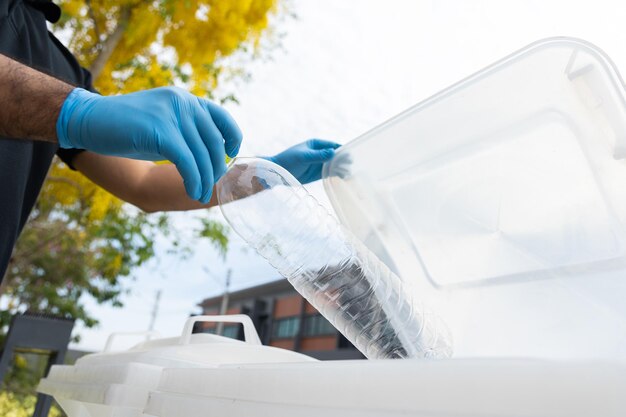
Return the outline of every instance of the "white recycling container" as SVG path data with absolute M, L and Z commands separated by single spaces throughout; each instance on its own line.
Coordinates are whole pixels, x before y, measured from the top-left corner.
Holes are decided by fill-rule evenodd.
M 467 417 L 623 417 L 626 413 L 626 162 L 626 103 L 623 82 L 604 52 L 584 41 L 561 38 L 539 41 L 438 94 L 342 147 L 333 161 L 324 167 L 324 185 L 340 221 L 390 268 L 445 322 L 453 341 L 454 357 L 440 360 L 317 361 L 301 354 L 261 345 L 250 321 L 246 316 L 194 318 L 187 323 L 181 337 L 147 341 L 127 351 L 99 353 L 82 358 L 73 366 L 55 366 L 39 386 L 39 391 L 54 396 L 70 417 L 244 417 L 434 416 Z M 194 320 L 241 321 L 246 331 L 245 343 L 205 334 L 190 335 Z
M 164 368 L 186 369 L 199 368 L 214 368 L 229 364 L 310 362 L 316 359 L 290 351 L 262 345 L 250 317 L 244 315 L 192 317 L 186 322 L 181 336 L 145 341 L 126 351 L 111 351 L 111 337 L 104 352 L 81 357 L 74 366 L 62 365 L 53 366 L 47 377 L 41 380 L 37 391 L 53 396 L 69 417 L 134 417 L 142 414 L 150 393 L 157 388 Z M 245 342 L 209 334 L 192 334 L 193 324 L 200 322 L 230 322 L 241 323 L 244 327 Z
M 611 60 L 597 47 L 579 39 L 556 38 L 536 42 L 441 92 L 343 146 L 324 170 L 324 186 L 341 222 L 416 291 L 417 295 L 445 322 L 452 335 L 455 357 L 506 357 L 626 359 L 626 105 L 623 82 Z
M 82 357 L 74 366 L 53 366 L 48 376 L 40 382 L 39 391 L 53 396 L 69 417 L 205 417 L 214 415 L 228 417 L 274 417 L 413 416 L 440 415 L 459 417 L 493 416 L 506 417 L 536 416 L 549 417 L 622 417 L 626 408 L 626 365 L 605 361 L 549 361 L 532 359 L 374 360 L 328 361 L 322 362 L 294 352 L 261 345 L 250 320 L 246 316 L 191 317 L 180 337 L 150 340 L 125 351 L 107 351 Z M 210 320 L 242 322 L 248 331 L 244 342 L 208 334 L 190 334 L 194 322 Z

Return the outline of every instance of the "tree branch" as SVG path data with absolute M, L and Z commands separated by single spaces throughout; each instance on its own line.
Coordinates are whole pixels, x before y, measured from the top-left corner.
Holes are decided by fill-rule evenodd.
M 102 44 L 101 48 L 97 56 L 91 65 L 89 69 L 94 80 L 98 78 L 115 49 L 121 40 L 126 30 L 131 16 L 132 6 L 123 6 L 120 11 L 120 14 L 117 25 L 113 31 Z
M 91 2 L 91 0 L 86 0 L 86 4 L 88 9 L 88 14 L 93 23 L 94 27 L 95 36 L 97 41 L 96 44 L 99 44 L 101 38 L 101 34 L 99 28 L 99 27 Z
M 7 271 L 7 276 L 10 267 L 14 266 L 16 259 L 19 259 L 23 264 L 28 265 L 30 259 L 34 256 L 38 254 L 38 252 L 51 243 L 59 238 L 67 232 L 66 228 L 59 227 L 56 231 L 52 231 L 50 235 L 46 238 L 41 240 L 34 248 L 29 248 L 28 253 L 23 253 L 19 251 L 19 247 L 17 248 L 9 260 Z

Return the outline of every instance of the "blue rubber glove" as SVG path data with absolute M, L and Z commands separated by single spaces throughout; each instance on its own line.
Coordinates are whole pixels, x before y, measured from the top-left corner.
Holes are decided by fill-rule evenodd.
M 206 204 L 211 196 L 214 183 L 226 172 L 225 153 L 232 158 L 237 154 L 243 135 L 234 120 L 224 109 L 213 103 L 175 87 L 165 87 L 117 96 L 101 96 L 77 87 L 70 93 L 63 104 L 56 126 L 57 135 L 60 147 L 84 149 L 101 154 L 148 160 L 169 160 L 176 166 L 183 179 L 187 195 Z
M 320 179 L 323 164 L 334 157 L 335 151 L 340 145 L 333 142 L 317 139 L 312 139 L 291 147 L 280 153 L 272 157 L 264 157 L 267 159 L 281 166 L 291 173 L 300 183 L 306 184 Z

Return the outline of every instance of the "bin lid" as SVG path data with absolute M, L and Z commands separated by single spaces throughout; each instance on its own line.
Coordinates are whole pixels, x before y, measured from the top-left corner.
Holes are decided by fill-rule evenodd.
M 227 364 L 288 362 L 298 362 L 315 361 L 315 359 L 299 353 L 269 346 L 262 345 L 251 319 L 247 316 L 242 314 L 216 316 L 193 316 L 186 321 L 181 336 L 151 340 L 140 343 L 130 349 L 122 351 L 107 350 L 103 352 L 84 356 L 77 360 L 76 366 L 115 365 L 128 363 L 153 365 L 163 367 L 215 367 Z M 239 323 L 243 325 L 245 340 L 243 341 L 207 333 L 192 334 L 195 324 L 210 323 L 216 322 Z M 111 343 L 107 342 L 109 348 Z
M 117 351 L 113 350 L 113 340 L 120 335 L 144 335 L 151 338 L 154 332 L 126 333 L 113 334 L 107 341 L 105 351 L 80 357 L 74 365 L 59 365 L 53 366 L 47 376 L 40 381 L 38 391 L 52 396 L 66 408 L 76 404 L 95 413 L 98 409 L 111 411 L 116 408 L 123 412 L 143 409 L 151 390 L 155 390 L 165 368 L 185 369 L 218 368 L 224 366 L 239 366 L 243 364 L 300 363 L 317 362 L 317 360 L 302 354 L 274 347 L 262 345 L 251 319 L 247 316 L 239 314 L 219 316 L 195 316 L 187 319 L 180 337 L 161 338 L 142 342 L 127 350 Z M 195 326 L 207 322 L 239 323 L 243 325 L 244 341 L 237 340 L 212 334 L 201 333 L 191 334 Z
M 626 357 L 626 237 L 624 223 L 626 212 L 626 107 L 623 83 L 612 62 L 603 51 L 585 41 L 568 38 L 550 38 L 528 46 L 422 102 L 343 146 L 323 170 L 325 190 L 341 222 L 403 278 L 447 323 L 453 334 L 457 356 Z

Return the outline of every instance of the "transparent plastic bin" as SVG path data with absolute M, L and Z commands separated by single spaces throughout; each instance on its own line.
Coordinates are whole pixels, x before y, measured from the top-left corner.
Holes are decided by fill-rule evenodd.
M 324 169 L 324 186 L 341 222 L 404 280 L 411 280 L 420 296 L 446 322 L 455 340 L 455 357 L 626 358 L 626 160 L 626 105 L 622 80 L 608 57 L 597 47 L 577 39 L 557 38 L 537 42 L 428 99 L 346 145 Z

